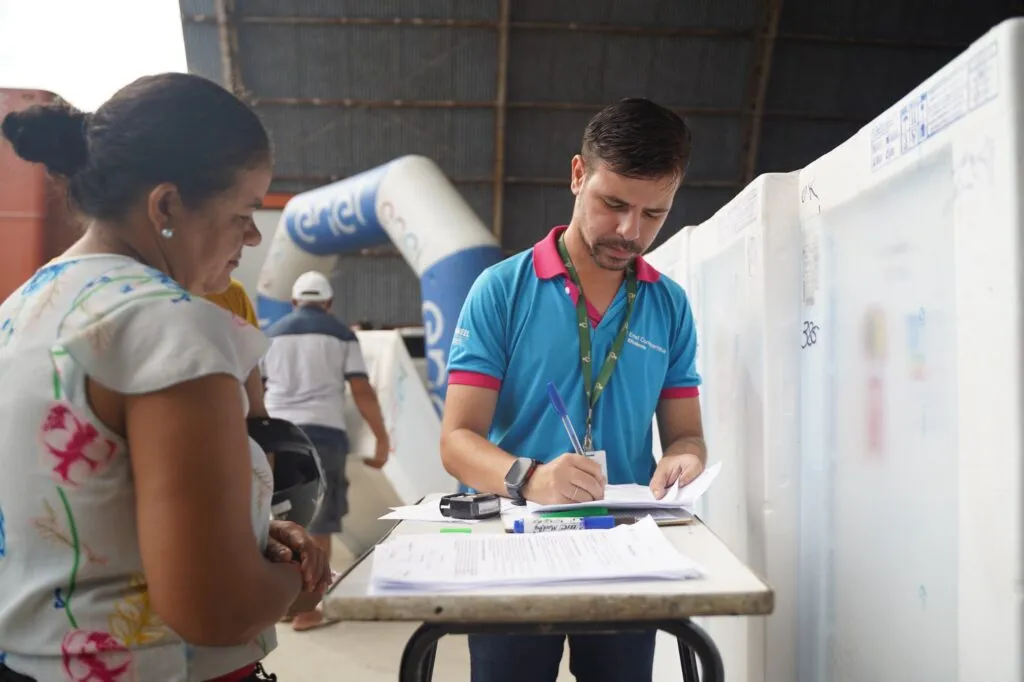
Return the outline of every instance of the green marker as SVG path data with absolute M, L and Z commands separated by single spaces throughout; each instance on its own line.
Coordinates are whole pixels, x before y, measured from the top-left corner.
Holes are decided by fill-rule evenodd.
M 472 529 L 468 527 L 447 527 L 445 528 L 441 528 L 440 531 L 442 533 L 471 533 Z
M 577 509 L 552 512 L 539 514 L 539 518 L 580 518 L 596 516 L 608 516 L 610 511 L 606 508 L 581 508 Z

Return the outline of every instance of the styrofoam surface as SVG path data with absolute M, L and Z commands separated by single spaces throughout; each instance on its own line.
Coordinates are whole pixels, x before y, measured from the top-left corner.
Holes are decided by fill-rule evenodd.
M 444 470 L 440 457 L 440 422 L 420 373 L 410 356 L 399 332 L 391 330 L 356 331 L 365 360 L 371 385 L 375 388 L 388 433 L 392 450 L 387 464 L 380 472 L 366 467 L 361 460 L 373 456 L 376 440 L 359 413 L 349 390 L 346 401 L 346 421 L 350 443 L 350 455 L 348 465 L 350 511 L 343 521 L 342 540 L 353 553 L 359 554 L 381 538 L 391 524 L 376 520 L 389 511 L 390 506 L 413 504 L 426 495 L 441 492 L 455 492 L 458 483 Z
M 734 551 L 777 590 L 775 614 L 768 618 L 710 618 L 701 623 L 714 638 L 723 656 L 729 679 L 744 682 L 792 682 L 795 674 L 795 566 L 797 529 L 796 466 L 799 444 L 797 380 L 800 356 L 791 331 L 798 326 L 801 241 L 796 207 L 797 178 L 795 174 L 761 176 L 706 223 L 683 231 L 686 261 L 677 261 L 669 269 L 687 290 L 698 330 L 698 369 L 703 379 L 702 408 L 706 441 L 715 458 L 726 462 L 715 485 L 702 500 L 701 516 Z
M 1024 22 L 1015 19 L 1000 25 L 839 148 L 794 175 L 761 177 L 704 225 L 686 229 L 652 254 L 651 263 L 687 287 L 697 320 L 704 424 L 710 450 L 727 464 L 700 512 L 709 525 L 778 591 L 776 612 L 762 622 L 711 618 L 704 623 L 722 651 L 729 679 L 749 682 L 1014 681 L 1024 680 L 1024 480 L 1021 435 L 1021 231 L 1020 43 Z
M 803 353 L 803 479 L 800 660 L 800 681 L 817 682 L 1023 680 L 1022 533 L 1020 263 L 1020 46 L 1022 21 L 1002 24 L 845 144 L 799 173 L 805 262 L 803 318 L 821 327 L 815 345 Z

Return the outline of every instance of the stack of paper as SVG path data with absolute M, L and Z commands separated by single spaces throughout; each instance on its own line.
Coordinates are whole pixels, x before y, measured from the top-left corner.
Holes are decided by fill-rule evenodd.
M 574 582 L 698 578 L 703 573 L 696 564 L 679 553 L 649 517 L 635 524 L 607 530 L 573 531 L 516 535 L 494 534 L 468 535 L 437 535 L 413 534 L 394 537 L 378 546 L 373 555 L 372 582 L 378 590 L 453 590 L 494 586 L 535 585 Z
M 723 464 L 719 462 L 708 468 L 687 485 L 670 489 L 662 499 L 656 499 L 648 486 L 632 484 L 606 486 L 604 499 L 588 502 L 543 505 L 528 501 L 527 506 L 530 511 L 536 513 L 588 508 L 627 509 L 684 509 L 693 513 L 696 502 L 711 487 Z

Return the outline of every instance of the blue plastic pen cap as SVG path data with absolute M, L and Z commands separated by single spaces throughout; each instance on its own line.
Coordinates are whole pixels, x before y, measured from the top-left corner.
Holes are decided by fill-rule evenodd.
M 515 519 L 514 522 L 513 531 L 516 533 L 525 533 L 525 525 L 523 519 Z
M 611 529 L 615 527 L 615 518 L 610 516 L 604 516 L 602 517 L 584 517 L 583 522 L 584 528 L 589 529 Z

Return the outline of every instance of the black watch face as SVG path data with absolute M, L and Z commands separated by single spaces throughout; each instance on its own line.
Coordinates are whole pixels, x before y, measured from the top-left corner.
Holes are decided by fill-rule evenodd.
M 512 491 L 519 492 L 524 482 L 524 480 L 530 468 L 531 463 L 529 460 L 520 458 L 516 460 L 506 477 L 506 484 Z

